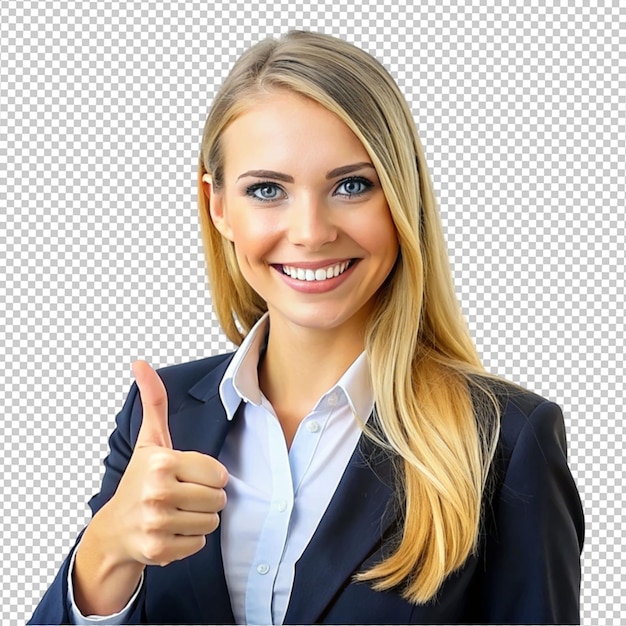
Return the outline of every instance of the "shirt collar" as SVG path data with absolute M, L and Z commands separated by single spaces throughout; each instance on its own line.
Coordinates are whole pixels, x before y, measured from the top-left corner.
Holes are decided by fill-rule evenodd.
M 339 380 L 320 400 L 320 403 L 331 394 L 340 389 L 344 394 L 352 411 L 361 423 L 365 423 L 368 419 L 374 407 L 374 397 L 367 357 L 366 353 L 362 352 L 349 367 Z
M 219 387 L 219 394 L 229 420 L 232 420 L 241 402 L 249 402 L 257 406 L 261 404 L 261 394 L 258 378 L 258 365 L 261 353 L 265 349 L 269 319 L 269 314 L 265 313 L 256 323 L 244 339 L 227 368 Z M 344 393 L 351 408 L 361 422 L 365 423 L 373 409 L 374 397 L 366 352 L 362 352 L 344 373 L 336 384 L 323 395 L 316 407 L 328 396 L 339 389 Z
M 234 355 L 225 372 L 219 387 L 219 394 L 227 414 L 228 420 L 232 419 L 242 400 L 257 405 L 261 404 L 261 394 L 258 381 L 258 365 L 261 353 L 265 346 L 269 316 L 267 311 L 256 323 L 246 336 Z

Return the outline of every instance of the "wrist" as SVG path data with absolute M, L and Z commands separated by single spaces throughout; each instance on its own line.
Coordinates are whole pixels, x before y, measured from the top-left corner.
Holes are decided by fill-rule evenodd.
M 75 603 L 83 615 L 109 615 L 118 612 L 124 608 L 137 588 L 145 565 L 127 556 L 119 542 L 120 534 L 107 516 L 106 504 L 94 517 L 86 528 L 77 550 L 72 576 Z

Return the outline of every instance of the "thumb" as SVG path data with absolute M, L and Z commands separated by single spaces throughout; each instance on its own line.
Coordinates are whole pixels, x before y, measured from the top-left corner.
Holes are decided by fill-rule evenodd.
M 143 408 L 143 421 L 138 436 L 137 443 L 139 447 L 154 445 L 172 449 L 172 443 L 168 425 L 168 401 L 165 387 L 160 377 L 146 361 L 138 360 L 133 363 L 132 367 L 139 390 Z

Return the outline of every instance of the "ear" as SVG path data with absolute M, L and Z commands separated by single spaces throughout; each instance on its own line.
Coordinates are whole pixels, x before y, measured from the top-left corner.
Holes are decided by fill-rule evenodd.
M 223 196 L 221 192 L 216 192 L 213 188 L 211 176 L 206 172 L 202 178 L 202 187 L 206 197 L 210 216 L 213 223 L 217 230 L 226 238 L 233 242 L 232 230 L 225 212 Z

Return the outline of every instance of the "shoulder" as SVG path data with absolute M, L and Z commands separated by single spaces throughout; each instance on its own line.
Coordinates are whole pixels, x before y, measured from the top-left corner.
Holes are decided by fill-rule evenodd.
M 512 455 L 518 446 L 523 443 L 532 448 L 543 457 L 542 450 L 551 447 L 559 448 L 564 456 L 566 452 L 566 441 L 564 417 L 559 405 L 537 394 L 506 382 L 501 385 L 498 397 L 502 407 L 500 419 L 500 442 L 505 456 Z
M 498 441 L 491 469 L 491 482 L 488 491 L 492 499 L 492 505 L 501 517 L 508 510 L 508 520 L 514 520 L 514 525 L 525 519 L 524 527 L 543 524 L 548 520 L 561 520 L 558 525 L 572 529 L 572 534 L 581 548 L 584 534 L 584 525 L 582 507 L 577 489 L 568 465 L 565 421 L 559 405 L 511 383 L 496 381 L 492 389 L 501 406 Z
M 503 379 L 482 377 L 476 380 L 477 384 L 472 390 L 478 417 L 480 420 L 486 404 L 484 395 L 480 390 L 488 391 L 496 400 L 499 408 L 499 427 L 501 444 L 510 449 L 514 447 L 520 435 L 525 429 L 558 431 L 560 435 L 564 427 L 563 415 L 559 405 L 535 393 Z

